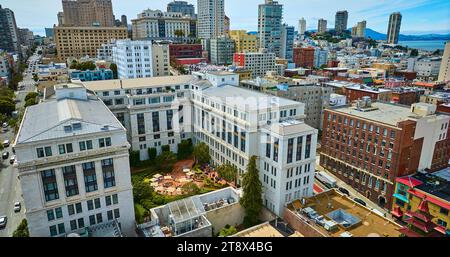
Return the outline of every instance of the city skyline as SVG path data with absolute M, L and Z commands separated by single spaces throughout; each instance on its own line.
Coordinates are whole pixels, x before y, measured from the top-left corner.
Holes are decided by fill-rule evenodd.
M 409 1 L 403 0 L 389 1 L 385 0 L 376 2 L 350 0 L 343 3 L 331 3 L 327 0 L 311 1 L 281 0 L 280 3 L 284 5 L 284 10 L 305 10 L 296 12 L 284 11 L 284 22 L 293 26 L 297 26 L 299 18 L 305 17 L 307 24 L 307 30 L 316 29 L 318 19 L 323 18 L 327 20 L 329 29 L 334 27 L 334 17 L 336 12 L 340 10 L 347 10 L 349 14 L 348 24 L 355 24 L 362 19 L 367 20 L 367 27 L 381 33 L 387 34 L 387 27 L 390 13 L 398 11 L 402 13 L 403 19 L 401 34 L 425 34 L 432 33 L 443 34 L 450 33 L 450 3 L 442 0 L 417 0 Z M 61 0 L 41 0 L 38 8 L 28 0 L 15 1 L 11 0 L 2 0 L 2 6 L 14 10 L 18 26 L 30 28 L 36 34 L 45 35 L 45 27 L 51 27 L 57 23 L 56 13 L 62 10 Z M 231 29 L 243 29 L 257 31 L 258 5 L 264 2 L 263 0 L 248 0 L 244 2 L 239 2 L 235 0 L 225 0 L 225 11 L 231 20 Z M 161 0 L 150 2 L 142 0 L 133 0 L 137 4 L 130 5 L 126 1 L 118 0 L 113 0 L 113 9 L 117 20 L 123 13 L 127 16 L 129 21 L 134 18 L 145 8 L 166 10 L 167 4 L 172 0 Z M 197 5 L 197 0 L 188 0 L 187 2 Z M 325 4 L 328 8 L 316 8 Z M 41 13 L 45 10 L 45 15 Z

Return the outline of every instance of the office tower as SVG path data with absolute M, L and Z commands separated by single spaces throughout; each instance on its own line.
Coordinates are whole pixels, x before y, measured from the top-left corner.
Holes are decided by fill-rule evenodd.
M 66 236 L 76 234 L 80 236 L 100 237 L 111 236 L 135 236 L 135 218 L 129 160 L 129 147 L 125 129 L 103 102 L 81 85 L 75 84 L 59 84 L 54 87 L 54 94 L 41 103 L 27 108 L 14 144 L 17 159 L 14 165 L 18 172 L 23 195 L 29 232 L 32 237 Z
M 281 47 L 281 54 L 280 58 L 287 59 L 289 63 L 293 63 L 293 55 L 294 39 L 295 27 L 293 26 L 288 26 L 287 24 L 283 24 L 282 28 Z
M 248 34 L 246 30 L 231 30 L 229 33 L 230 38 L 234 40 L 235 42 L 235 51 L 238 53 L 245 52 L 243 51 L 250 52 L 256 52 L 258 51 L 257 44 L 257 36 L 255 35 Z
M 19 49 L 19 39 L 18 30 L 15 19 L 14 12 L 7 8 L 3 8 L 0 4 L 0 48 L 8 52 L 17 52 Z
M 127 16 L 126 15 L 122 15 L 121 18 L 121 25 L 125 27 L 128 27 Z
M 372 201 L 389 210 L 393 203 L 394 186 L 397 178 L 415 173 L 419 171 L 431 171 L 439 170 L 448 166 L 450 137 L 448 134 L 449 116 L 436 113 L 436 106 L 431 104 L 417 103 L 409 107 L 379 102 L 371 103 L 370 97 L 364 97 L 352 106 L 346 106 L 325 110 L 323 123 L 322 150 L 320 154 L 320 165 L 326 169 Z
M 302 17 L 299 21 L 299 26 L 298 30 L 299 36 L 303 36 L 305 34 L 306 30 L 306 20 Z
M 174 40 L 186 38 L 195 38 L 197 34 L 197 27 L 196 20 L 190 16 L 184 16 L 180 13 L 164 12 L 160 10 L 154 10 L 148 9 L 137 15 L 137 19 L 132 20 L 132 36 L 134 40 L 144 40 L 153 39 Z M 178 34 L 181 30 L 182 34 Z
M 395 12 L 390 15 L 388 28 L 387 37 L 387 43 L 390 44 L 397 44 L 398 42 L 399 35 L 400 31 L 402 16 L 399 12 Z
M 340 11 L 336 12 L 335 19 L 335 30 L 337 34 L 340 34 L 346 30 L 347 30 L 348 14 L 348 13 L 345 9 L 344 11 Z
M 281 36 L 283 13 L 283 6 L 276 1 L 270 0 L 265 0 L 265 4 L 260 4 L 258 8 L 258 26 L 259 48 L 265 48 L 269 52 L 275 53 L 277 57 L 281 57 Z
M 99 26 L 110 27 L 114 26 L 114 18 L 112 4 L 111 0 L 62 0 L 62 2 L 64 17 L 63 21 L 64 26 L 83 26 L 87 27 L 92 26 Z
M 123 27 L 61 27 L 54 27 L 55 33 L 55 38 L 57 53 L 57 59 L 64 62 L 70 57 L 80 58 L 86 56 L 95 57 L 97 54 L 97 49 L 101 48 L 102 45 L 118 39 L 126 39 L 128 36 L 127 28 Z
M 438 81 L 450 81 L 450 42 L 446 42 L 445 47 L 444 53 L 442 58 L 442 62 L 441 62 L 439 74 Z
M 225 18 L 224 7 L 224 0 L 198 0 L 197 3 L 198 14 L 197 15 L 198 23 L 197 21 L 198 31 L 198 37 L 201 39 L 211 39 L 224 34 L 224 28 L 225 30 L 224 22 Z
M 269 52 L 265 49 L 260 49 L 260 52 L 253 52 L 235 53 L 234 58 L 234 65 L 252 71 L 252 78 L 262 77 L 266 76 L 268 71 L 276 71 L 275 64 L 275 60 L 276 58 L 275 53 Z
M 233 39 L 232 39 L 227 36 L 224 35 L 210 40 L 210 55 L 211 63 L 214 65 L 231 65 L 233 62 L 233 58 L 235 51 L 235 43 Z
M 152 41 L 132 41 L 129 39 L 125 40 L 117 40 L 112 50 L 112 57 L 114 62 L 117 66 L 118 78 L 120 79 L 153 77 L 153 73 L 152 50 Z
M 325 33 L 327 30 L 327 20 L 323 19 L 319 19 L 318 22 L 318 28 L 317 32 L 320 33 Z
M 173 12 L 182 13 L 182 15 L 187 15 L 192 17 L 195 18 L 195 10 L 194 5 L 187 3 L 189 2 L 183 1 L 172 1 L 174 2 L 170 2 L 167 6 L 167 12 Z

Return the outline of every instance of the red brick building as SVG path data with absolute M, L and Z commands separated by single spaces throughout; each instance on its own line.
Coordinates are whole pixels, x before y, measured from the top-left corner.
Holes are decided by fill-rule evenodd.
M 202 58 L 202 45 L 200 44 L 170 44 L 169 46 L 169 50 L 170 58 Z
M 392 91 L 387 89 L 371 87 L 366 86 L 362 84 L 359 85 L 351 86 L 345 88 L 345 94 L 347 98 L 347 103 L 351 103 L 356 100 L 361 99 L 366 96 L 370 97 L 373 101 L 380 101 L 389 102 L 390 100 L 390 95 Z
M 390 95 L 390 102 L 398 104 L 407 105 L 411 105 L 420 101 L 420 96 L 423 91 L 417 90 L 393 90 Z
M 385 103 L 379 103 L 366 104 L 361 100 L 359 108 L 347 106 L 325 110 L 324 115 L 320 159 L 320 165 L 375 203 L 386 209 L 392 208 L 392 196 L 394 191 L 396 178 L 412 174 L 420 170 L 437 169 L 437 167 L 446 166 L 450 157 L 450 139 L 448 135 L 450 117 L 445 115 L 434 115 L 432 104 L 414 104 L 411 108 Z
M 292 49 L 294 50 L 293 57 L 294 62 L 296 65 L 296 67 L 311 68 L 315 67 L 314 66 L 314 48 L 310 47 L 306 48 L 297 48 L 299 47 Z

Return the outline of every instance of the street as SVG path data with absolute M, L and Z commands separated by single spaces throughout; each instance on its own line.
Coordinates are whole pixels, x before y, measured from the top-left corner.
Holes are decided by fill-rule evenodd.
M 7 215 L 7 224 L 5 228 L 0 230 L 0 237 L 10 237 L 25 216 L 25 211 L 20 184 L 17 172 L 9 162 L 9 158 L 4 160 L 0 164 L 0 216 Z M 22 82 L 19 82 L 18 89 L 16 92 L 16 109 L 19 110 L 23 109 L 25 102 L 24 100 L 27 94 L 35 91 L 35 83 L 32 77 L 32 73 L 35 71 L 35 67 L 40 58 L 38 55 L 34 55 L 29 58 L 28 62 L 29 68 L 24 72 L 23 76 L 24 78 Z M 0 143 L 8 139 L 12 143 L 15 138 L 14 128 L 8 126 L 8 132 L 0 134 Z M 15 201 L 20 201 L 22 206 L 20 213 L 15 213 L 13 209 Z M 9 157 L 13 156 L 12 147 L 11 146 L 4 148 L 3 152 L 9 152 Z
M 330 172 L 329 172 L 322 167 L 320 165 L 320 155 L 316 155 L 316 170 L 325 172 L 332 177 L 337 181 L 337 186 L 340 187 L 344 188 L 348 190 L 350 194 L 350 198 L 358 198 L 364 201 L 369 209 L 374 209 L 382 213 L 388 218 L 392 218 L 389 212 L 388 212 L 379 206 L 375 203 L 371 201 L 363 195 L 358 192 L 350 186 L 335 176 Z M 317 183 L 321 187 L 326 189 L 327 188 L 318 181 L 314 182 Z

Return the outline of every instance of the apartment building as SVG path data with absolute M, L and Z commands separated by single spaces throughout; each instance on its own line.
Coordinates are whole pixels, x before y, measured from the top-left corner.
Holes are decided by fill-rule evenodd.
M 233 58 L 235 51 L 235 42 L 227 36 L 221 36 L 210 40 L 210 54 L 211 64 L 216 65 L 231 65 L 233 62 Z
M 152 46 L 152 62 L 153 76 L 157 77 L 158 76 L 169 76 L 170 74 L 169 70 L 170 62 L 169 48 L 169 44 L 155 43 Z
M 197 0 L 197 7 L 198 15 L 197 13 L 198 21 L 198 38 L 203 39 L 211 39 L 224 34 L 225 26 L 225 0 Z
M 295 47 L 293 50 L 293 60 L 296 66 L 296 67 L 309 68 L 313 68 L 314 66 L 314 55 L 315 49 L 311 47 L 303 48 Z
M 399 39 L 401 23 L 402 19 L 402 15 L 398 12 L 395 12 L 390 15 L 389 20 L 387 36 L 387 43 L 390 44 L 397 44 Z
M 110 27 L 114 26 L 114 18 L 112 4 L 112 0 L 62 0 L 63 13 L 63 17 L 62 24 L 65 26 L 73 26 L 80 27 L 99 26 Z
M 323 19 L 319 19 L 318 22 L 318 26 L 317 33 L 325 33 L 327 30 L 327 20 Z
M 248 34 L 246 30 L 230 30 L 228 34 L 229 34 L 230 38 L 235 41 L 235 52 L 239 53 L 246 52 L 256 52 L 258 51 L 257 42 L 257 35 Z
M 58 27 L 54 27 L 55 31 L 55 38 L 57 53 L 57 59 L 61 61 L 66 61 L 70 57 L 80 58 L 87 56 L 93 57 L 97 55 L 97 51 L 103 44 L 108 43 L 114 40 L 125 39 L 128 37 L 127 27 Z
M 340 34 L 347 30 L 348 16 L 348 11 L 344 10 L 342 11 L 340 11 L 336 12 L 335 17 L 335 29 L 336 33 Z
M 280 49 L 281 54 L 280 57 L 287 60 L 290 64 L 291 63 L 293 62 L 293 57 L 294 37 L 295 27 L 293 26 L 288 26 L 287 24 L 283 24 L 281 32 L 281 51 Z
M 318 48 L 314 49 L 314 67 L 319 68 L 323 65 L 326 65 L 328 61 L 328 50 L 320 49 L 321 48 Z
M 129 40 L 120 40 L 116 41 L 115 45 L 112 50 L 112 57 L 113 61 L 117 66 L 118 78 L 123 79 L 132 78 L 136 78 L 153 77 L 152 46 L 152 41 L 133 41 Z
M 322 149 L 320 156 L 320 164 L 326 169 L 383 208 L 391 209 L 396 178 L 412 174 L 418 171 L 443 169 L 448 166 L 449 154 L 449 116 L 435 113 L 436 107 L 430 104 L 419 103 L 413 104 L 410 108 L 402 106 L 384 103 L 371 103 L 369 98 L 365 97 L 354 105 L 325 110 L 323 126 Z
M 98 95 L 126 127 L 133 150 L 140 152 L 141 159 L 148 159 L 148 148 L 156 148 L 159 153 L 162 145 L 169 145 L 171 151 L 176 152 L 178 143 L 183 139 L 192 138 L 194 143 L 205 142 L 210 148 L 211 164 L 215 166 L 226 163 L 236 166 L 239 174 L 238 183 L 241 183 L 242 175 L 245 171 L 250 157 L 254 155 L 259 156 L 258 165 L 261 171 L 261 180 L 265 188 L 264 199 L 265 205 L 280 216 L 286 203 L 304 195 L 312 195 L 317 135 L 317 130 L 304 123 L 304 104 L 298 102 L 237 87 L 239 82 L 239 75 L 229 72 L 195 73 L 191 76 L 182 76 L 89 82 L 83 84 Z
M 435 58 L 420 58 L 415 61 L 414 66 L 414 71 L 417 72 L 417 77 L 420 79 L 427 81 L 432 81 L 438 79 L 442 58 L 438 57 L 433 57 Z
M 265 0 L 265 3 L 258 5 L 258 28 L 259 48 L 266 48 L 270 53 L 275 53 L 277 57 L 281 57 L 281 47 L 282 43 L 281 39 L 282 33 L 283 6 L 283 5 L 276 1 L 270 0 Z
M 158 10 L 147 9 L 138 15 L 137 19 L 132 19 L 132 36 L 134 40 L 142 40 L 157 39 L 174 40 L 182 38 L 189 38 L 187 37 L 195 38 L 197 35 L 197 22 L 194 17 L 177 12 L 165 12 Z M 178 34 L 180 30 L 183 34 Z
M 10 52 L 15 52 L 19 50 L 19 40 L 18 29 L 13 11 L 8 8 L 3 8 L 0 4 L 0 49 Z
M 127 140 L 125 129 L 104 104 L 96 96 L 89 94 L 83 86 L 74 84 L 59 84 L 54 87 L 55 94 L 39 105 L 31 106 L 26 109 L 14 145 L 17 157 L 14 166 L 18 170 L 26 211 L 29 232 L 31 237 L 65 236 L 72 234 L 85 234 L 91 226 L 106 225 L 114 221 L 118 222 L 123 234 L 127 236 L 134 236 L 135 220 L 128 150 L 130 146 Z
M 264 49 L 262 49 L 258 52 L 254 52 L 234 53 L 234 65 L 242 68 L 252 70 L 252 78 L 260 77 L 264 77 L 268 71 L 276 71 L 275 62 L 276 57 L 275 53 L 271 53 Z

